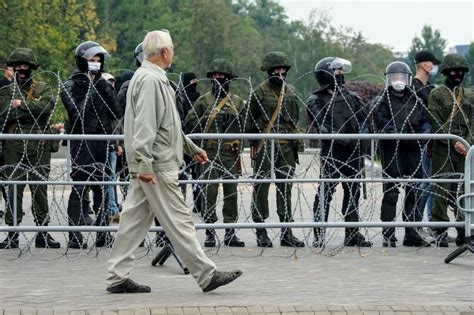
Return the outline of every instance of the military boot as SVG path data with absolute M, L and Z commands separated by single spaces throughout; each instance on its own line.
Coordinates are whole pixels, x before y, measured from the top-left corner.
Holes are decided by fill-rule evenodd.
M 271 240 L 268 236 L 266 229 L 262 228 L 257 228 L 256 230 L 257 242 L 257 246 L 260 247 L 273 247 L 272 241 Z
M 8 235 L 3 242 L 0 243 L 0 249 L 11 249 L 18 248 L 19 246 L 19 234 L 15 232 L 8 232 Z
M 204 247 L 214 247 L 216 246 L 216 242 L 215 231 L 214 229 L 206 229 L 206 237 L 204 243 Z
M 292 230 L 288 228 L 286 229 L 281 229 L 282 236 L 281 237 L 281 246 L 296 247 L 305 247 L 305 245 L 303 241 L 301 241 L 296 237 L 292 234 Z
M 348 229 L 346 232 L 344 244 L 345 246 L 358 247 L 372 247 L 372 242 L 366 240 L 364 236 L 357 230 Z
M 431 244 L 425 241 L 418 233 L 415 228 L 405 228 L 405 235 L 403 241 L 403 246 L 420 247 L 431 247 Z
M 235 230 L 233 229 L 227 229 L 225 230 L 224 243 L 225 245 L 231 247 L 245 247 L 245 242 L 241 240 L 240 239 L 235 233 Z
M 37 233 L 35 240 L 35 247 L 38 248 L 50 248 L 57 249 L 61 247 L 60 243 L 54 240 L 54 238 L 47 232 L 39 232 L 41 233 Z

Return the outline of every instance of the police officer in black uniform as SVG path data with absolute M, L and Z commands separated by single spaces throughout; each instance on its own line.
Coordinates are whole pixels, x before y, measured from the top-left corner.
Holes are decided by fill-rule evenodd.
M 75 60 L 77 69 L 69 79 L 64 82 L 60 95 L 69 117 L 70 130 L 71 134 L 112 134 L 113 123 L 122 117 L 118 107 L 115 89 L 100 76 L 104 69 L 104 61 L 107 51 L 96 42 L 87 41 L 80 44 L 75 51 Z M 103 181 L 107 167 L 109 141 L 100 141 L 78 140 L 71 142 L 71 152 L 72 167 L 71 178 L 75 181 Z M 73 226 L 84 224 L 83 211 L 89 207 L 86 195 L 89 189 L 88 185 L 74 185 L 69 198 L 68 207 L 69 224 Z M 109 225 L 107 202 L 106 186 L 90 185 L 90 189 L 93 193 L 93 208 L 96 214 L 96 226 Z M 80 232 L 69 232 L 69 238 L 68 247 L 82 249 L 88 248 Z M 95 246 L 100 247 L 112 245 L 113 239 L 108 233 L 98 232 Z
M 387 87 L 382 95 L 375 99 L 374 111 L 378 132 L 391 134 L 396 133 L 426 133 L 430 131 L 430 126 L 427 112 L 421 100 L 411 87 L 412 73 L 407 64 L 403 62 L 397 61 L 388 65 L 385 72 Z M 421 178 L 421 154 L 423 147 L 423 142 L 416 140 L 387 140 L 381 142 L 383 177 L 388 178 L 399 178 L 403 177 L 416 178 Z M 382 185 L 384 193 L 381 208 L 381 220 L 385 222 L 395 221 L 397 203 L 400 183 L 387 182 Z M 405 183 L 405 196 L 403 212 L 403 221 L 415 222 L 417 183 Z M 417 232 L 415 228 L 405 228 L 405 234 L 403 242 L 404 246 L 426 247 L 431 246 Z M 383 247 L 396 247 L 395 228 L 383 228 Z
M 352 67 L 350 62 L 342 58 L 326 57 L 318 62 L 315 67 L 315 77 L 320 86 L 309 98 L 307 102 L 308 116 L 311 124 L 322 134 L 340 134 L 367 133 L 369 129 L 366 113 L 362 99 L 355 93 L 347 90 L 344 86 L 344 73 L 350 72 Z M 342 140 L 321 140 L 321 159 L 320 170 L 321 178 L 360 178 L 363 164 L 361 141 L 346 139 Z M 358 182 L 347 182 L 342 184 L 344 192 L 342 211 L 346 222 L 359 222 L 358 208 L 360 195 L 360 187 Z M 321 183 L 313 205 L 314 218 L 316 222 L 328 221 L 330 202 L 338 184 L 336 181 L 329 183 Z M 345 228 L 345 246 L 371 247 L 372 243 L 366 240 L 364 236 L 360 233 L 358 228 Z M 323 247 L 325 243 L 325 228 L 314 228 L 315 237 L 313 247 Z M 324 208 L 320 198 L 324 198 Z M 324 196 L 322 190 L 322 185 L 324 185 Z

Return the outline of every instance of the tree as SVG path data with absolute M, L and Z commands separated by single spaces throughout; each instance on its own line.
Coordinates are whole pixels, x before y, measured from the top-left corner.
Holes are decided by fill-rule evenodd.
M 469 49 L 465 57 L 468 64 L 469 64 L 470 70 L 468 74 L 469 78 L 469 84 L 473 86 L 474 86 L 474 42 L 471 42 L 469 48 Z
M 444 55 L 444 51 L 447 45 L 447 41 L 441 37 L 441 34 L 439 30 L 433 30 L 431 26 L 425 25 L 422 29 L 421 34 L 421 38 L 417 36 L 413 38 L 411 47 L 410 47 L 407 61 L 406 61 L 409 65 L 414 66 L 414 58 L 417 52 L 421 50 L 430 50 L 434 54 L 437 59 L 442 60 Z

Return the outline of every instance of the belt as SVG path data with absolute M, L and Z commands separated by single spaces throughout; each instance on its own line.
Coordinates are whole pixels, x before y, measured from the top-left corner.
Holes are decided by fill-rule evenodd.
M 206 141 L 208 144 L 221 145 L 225 147 L 228 147 L 232 149 L 235 146 L 240 146 L 241 141 L 240 140 L 236 140 L 224 142 L 221 142 L 217 140 L 211 139 L 210 139 Z

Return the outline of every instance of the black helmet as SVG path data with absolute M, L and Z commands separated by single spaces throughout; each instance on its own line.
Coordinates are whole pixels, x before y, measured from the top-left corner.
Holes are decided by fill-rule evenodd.
M 136 47 L 134 51 L 134 55 L 136 62 L 136 64 L 139 68 L 143 62 L 144 57 L 143 48 L 143 41 L 136 46 Z
M 319 92 L 324 90 L 330 86 L 335 84 L 336 80 L 334 76 L 334 71 L 337 69 L 341 69 L 343 73 L 350 73 L 352 70 L 352 66 L 351 62 L 345 59 L 336 57 L 327 57 L 322 59 L 315 65 L 314 72 L 315 77 L 320 86 L 320 88 L 315 92 Z
M 76 64 L 79 70 L 83 72 L 88 72 L 88 60 L 94 56 L 99 54 L 101 65 L 100 71 L 103 71 L 104 65 L 104 59 L 108 54 L 106 50 L 99 44 L 95 42 L 91 41 L 86 41 L 77 46 L 75 53 Z
M 386 85 L 393 88 L 396 91 L 400 92 L 404 90 L 406 86 L 410 86 L 412 79 L 412 72 L 407 64 L 403 62 L 399 61 L 391 62 L 387 67 L 385 71 Z
M 39 64 L 36 57 L 34 53 L 31 49 L 27 48 L 16 48 L 9 56 L 7 62 L 7 66 L 14 66 L 20 64 L 28 64 L 31 68 L 32 70 L 36 70 L 39 66 Z
M 336 58 L 334 57 L 327 57 L 322 59 L 315 65 L 314 74 L 316 79 L 320 86 L 320 87 L 317 91 L 317 92 L 322 91 L 329 87 L 329 86 L 334 85 L 335 80 L 334 75 L 334 69 L 331 69 L 330 65 L 331 65 L 332 60 L 333 62 Z

